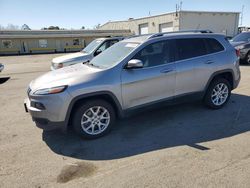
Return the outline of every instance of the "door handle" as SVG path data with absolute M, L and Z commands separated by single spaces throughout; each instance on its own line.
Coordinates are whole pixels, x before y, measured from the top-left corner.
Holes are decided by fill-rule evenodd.
M 206 64 L 213 64 L 214 62 L 215 61 L 208 60 L 208 61 L 204 63 Z
M 160 71 L 160 72 L 165 74 L 171 72 L 175 70 L 173 69 L 164 69 Z

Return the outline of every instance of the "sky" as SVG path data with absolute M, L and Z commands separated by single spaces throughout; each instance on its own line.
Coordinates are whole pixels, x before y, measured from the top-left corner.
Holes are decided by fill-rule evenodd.
M 5 26 L 12 24 L 21 26 L 26 23 L 31 29 L 40 29 L 44 27 L 54 26 L 58 26 L 62 28 L 73 29 L 79 29 L 83 26 L 86 28 L 92 29 L 96 24 L 103 24 L 109 21 L 126 20 L 129 18 L 138 18 L 152 15 L 150 16 L 175 11 L 175 5 L 181 2 L 180 0 L 103 0 L 99 1 L 95 0 L 43 0 L 0 0 L 0 25 Z M 226 11 L 241 12 L 244 4 L 243 19 L 243 25 L 250 26 L 250 0 L 182 0 L 182 9 L 185 10 L 214 11 Z

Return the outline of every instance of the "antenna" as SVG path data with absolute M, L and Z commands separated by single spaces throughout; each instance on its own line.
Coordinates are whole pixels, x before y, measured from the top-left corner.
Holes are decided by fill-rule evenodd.
M 246 6 L 242 5 L 242 8 L 240 20 L 240 24 L 242 27 L 243 23 L 243 19 L 244 7 Z
M 178 17 L 178 11 L 179 7 L 178 9 L 178 4 L 176 4 L 176 17 Z
M 179 8 L 181 12 L 183 3 L 181 0 L 180 4 L 180 8 Z

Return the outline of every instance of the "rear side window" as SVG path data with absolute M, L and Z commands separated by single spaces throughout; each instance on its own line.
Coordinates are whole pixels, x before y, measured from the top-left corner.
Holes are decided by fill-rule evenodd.
M 210 53 L 214 53 L 219 52 L 224 50 L 224 48 L 216 39 L 210 38 L 205 38 L 207 39 L 203 39 L 205 40 L 207 44 L 208 51 L 209 55 Z
M 176 39 L 177 60 L 180 60 L 192 58 L 200 56 L 207 54 L 206 45 L 203 39 L 201 38 L 189 38 L 185 39 Z

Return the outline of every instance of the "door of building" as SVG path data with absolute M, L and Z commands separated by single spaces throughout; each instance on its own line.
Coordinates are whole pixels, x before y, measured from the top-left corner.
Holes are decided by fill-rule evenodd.
M 61 41 L 60 40 L 56 40 L 56 52 L 60 52 L 64 50 L 62 49 L 61 48 Z

